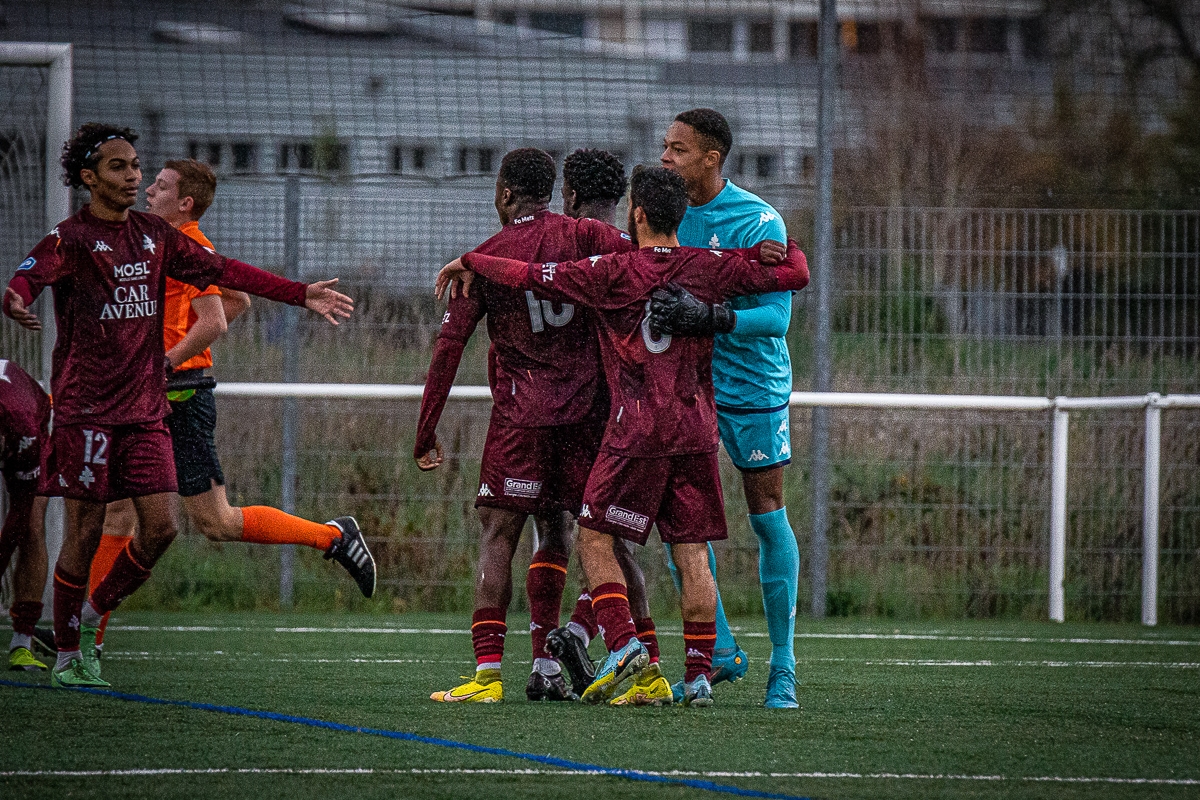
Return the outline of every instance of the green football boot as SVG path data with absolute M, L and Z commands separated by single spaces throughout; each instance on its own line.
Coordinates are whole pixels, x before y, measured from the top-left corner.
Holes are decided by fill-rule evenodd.
M 96 644 L 99 628 L 81 624 L 80 631 L 80 648 L 84 666 L 95 678 L 101 678 L 100 654 Z
M 111 685 L 89 671 L 81 659 L 72 658 L 69 665 L 64 670 L 51 670 L 51 685 L 57 688 L 107 688 Z

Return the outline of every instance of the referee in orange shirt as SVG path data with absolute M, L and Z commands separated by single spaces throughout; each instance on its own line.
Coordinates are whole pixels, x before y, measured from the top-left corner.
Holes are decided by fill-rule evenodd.
M 168 396 L 172 412 L 166 419 L 172 439 L 180 495 L 187 516 L 210 541 L 306 545 L 320 550 L 346 568 L 366 597 L 372 596 L 375 586 L 375 564 L 354 518 L 345 515 L 325 524 L 312 522 L 267 506 L 233 507 L 229 503 L 215 446 L 216 408 L 212 387 L 171 390 L 172 384 L 195 384 L 213 364 L 209 345 L 227 330 L 227 324 L 250 307 L 249 297 L 244 293 L 210 286 L 204 291 L 168 277 L 163 312 L 166 358 L 169 363 Z M 209 166 L 192 159 L 167 161 L 146 193 L 148 211 L 159 216 L 208 249 L 215 249 L 197 224 L 214 199 L 217 179 Z M 89 584 L 94 591 L 135 532 L 137 519 L 132 500 L 120 500 L 107 506 L 103 538 L 92 563 Z M 103 642 L 103 627 L 96 640 Z

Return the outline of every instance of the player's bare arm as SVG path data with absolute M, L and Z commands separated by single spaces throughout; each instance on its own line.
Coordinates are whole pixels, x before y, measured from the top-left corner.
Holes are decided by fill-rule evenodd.
M 463 296 L 469 296 L 469 288 L 474 279 L 474 273 L 467 268 L 460 257 L 443 266 L 438 275 L 435 284 L 435 295 L 439 300 L 443 300 L 448 287 L 452 298 L 457 296 L 457 284 L 461 283 Z
M 37 316 L 27 308 L 21 296 L 11 288 L 7 288 L 5 293 L 4 304 L 5 313 L 25 329 L 33 331 L 41 330 L 41 323 Z
M 247 293 L 229 289 L 220 289 L 220 296 L 226 323 L 230 323 L 247 311 L 251 305 L 250 297 Z
M 191 307 L 196 314 L 196 320 L 182 339 L 166 352 L 166 356 L 172 367 L 183 364 L 193 357 L 202 353 L 226 331 L 227 323 L 221 297 L 217 295 L 203 295 L 192 300 Z

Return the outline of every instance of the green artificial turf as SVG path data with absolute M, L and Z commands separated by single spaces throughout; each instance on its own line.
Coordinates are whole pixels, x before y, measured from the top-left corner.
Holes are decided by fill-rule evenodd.
M 742 683 L 717 685 L 712 709 L 627 709 L 526 703 L 523 692 L 530 658 L 524 618 L 510 616 L 505 704 L 445 706 L 428 701 L 430 691 L 449 688 L 473 668 L 465 615 L 326 615 L 126 613 L 113 620 L 103 668 L 115 690 L 158 698 L 234 706 L 407 733 L 614 768 L 691 773 L 684 777 L 750 790 L 813 797 L 1200 797 L 1200 630 L 1148 629 L 1127 625 L 967 622 L 889 624 L 873 620 L 801 621 L 797 644 L 800 711 L 768 711 L 761 708 L 769 647 L 761 620 L 745 619 L 740 641 L 751 656 L 751 671 Z M 251 797 L 582 797 L 604 798 L 721 796 L 692 787 L 672 787 L 601 775 L 573 774 L 537 761 L 351 732 L 75 693 L 0 686 L 0 796 Z M 673 677 L 683 661 L 678 621 L 660 624 L 665 669 Z M 1032 781 L 1028 778 L 1096 778 L 1193 780 L 1193 784 Z M 369 774 L 237 771 L 373 769 Z M 49 685 L 47 676 L 8 672 L 7 679 Z M 120 774 L 131 770 L 186 770 L 181 773 Z M 100 770 L 118 774 L 71 775 L 66 772 Z

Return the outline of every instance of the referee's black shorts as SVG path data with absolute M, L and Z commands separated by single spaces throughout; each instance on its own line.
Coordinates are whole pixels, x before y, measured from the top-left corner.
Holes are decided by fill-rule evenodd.
M 170 401 L 171 412 L 165 419 L 172 438 L 179 493 L 183 497 L 197 496 L 211 489 L 214 481 L 218 485 L 224 485 L 225 481 L 215 446 L 216 407 L 213 389 L 196 389 L 193 397 L 180 402 Z

